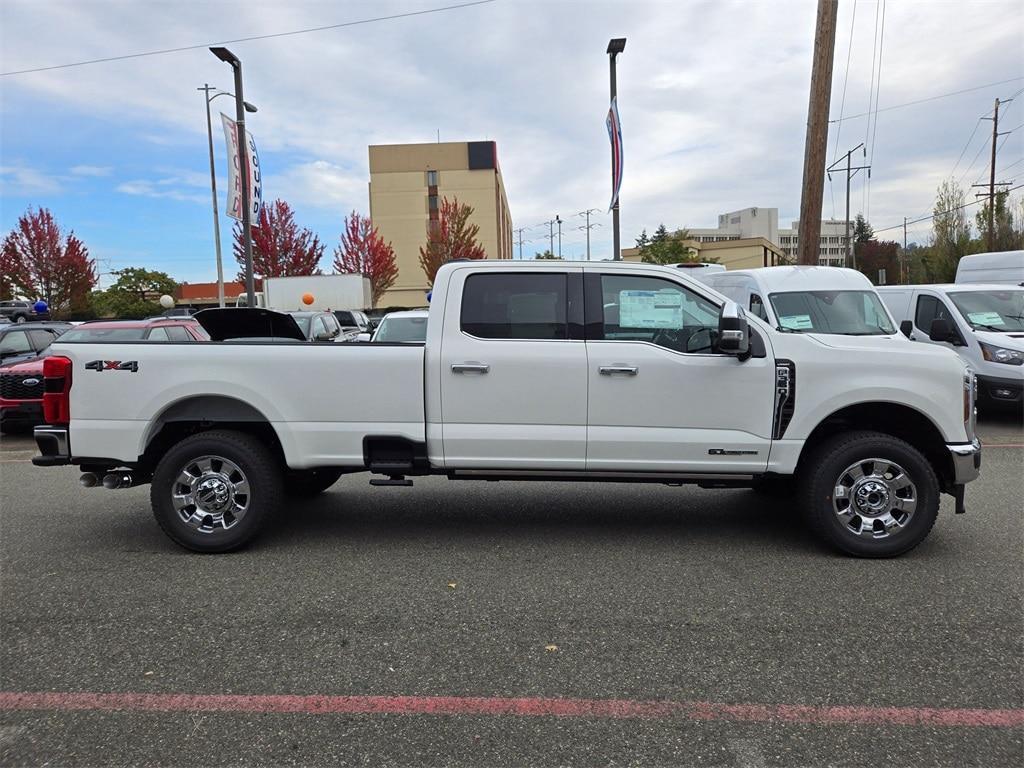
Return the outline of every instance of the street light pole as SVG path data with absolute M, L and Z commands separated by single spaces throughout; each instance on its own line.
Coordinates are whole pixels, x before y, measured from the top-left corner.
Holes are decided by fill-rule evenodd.
M 617 95 L 616 66 L 616 58 L 619 53 L 623 52 L 627 38 L 618 38 L 609 40 L 607 51 L 609 56 L 610 72 L 610 97 L 611 103 L 615 102 Z M 613 260 L 621 260 L 620 221 L 620 208 L 618 196 L 612 208 L 613 242 Z M 615 159 L 613 150 L 612 166 L 613 182 L 614 186 L 614 177 Z
M 213 47 L 209 50 L 222 61 L 229 64 L 233 69 L 236 110 L 236 120 L 239 148 L 242 212 L 242 222 L 245 264 L 247 307 L 255 307 L 255 298 L 252 251 L 251 227 L 250 174 L 245 126 L 245 114 L 241 62 L 232 52 L 222 47 Z
M 561 253 L 562 223 L 560 216 L 556 215 L 556 222 L 558 226 L 558 258 L 561 259 L 562 258 Z
M 225 305 L 225 300 L 223 272 L 221 242 L 216 184 L 215 167 L 210 104 L 211 100 L 209 93 L 212 87 L 205 83 L 202 88 L 196 89 L 204 92 L 206 105 L 206 116 L 208 131 L 208 145 L 212 200 L 215 243 L 218 292 L 218 306 L 222 309 Z

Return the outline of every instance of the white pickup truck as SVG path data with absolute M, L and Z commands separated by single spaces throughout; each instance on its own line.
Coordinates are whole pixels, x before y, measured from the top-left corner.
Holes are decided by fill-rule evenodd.
M 45 363 L 45 426 L 36 429 L 37 465 L 79 465 L 83 484 L 119 488 L 149 482 L 155 519 L 174 541 L 196 551 L 227 551 L 247 542 L 288 497 L 325 491 L 342 473 L 369 471 L 374 485 L 411 485 L 413 476 L 442 475 L 451 479 L 613 481 L 792 490 L 811 525 L 825 539 L 849 554 L 873 557 L 900 555 L 926 538 L 937 516 L 940 493 L 952 494 L 963 512 L 964 485 L 980 473 L 980 445 L 974 434 L 975 379 L 951 351 L 908 341 L 892 327 L 865 336 L 775 328 L 678 270 L 645 264 L 469 261 L 446 264 L 436 275 L 425 343 L 321 345 L 270 339 L 181 344 L 55 342 Z M 197 316 L 214 338 L 287 335 L 291 317 L 257 309 L 207 310 Z M 250 316 L 259 328 L 240 335 Z

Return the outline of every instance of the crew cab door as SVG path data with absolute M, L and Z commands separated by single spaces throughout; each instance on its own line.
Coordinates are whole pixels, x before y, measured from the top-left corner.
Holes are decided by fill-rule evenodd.
M 502 469 L 583 470 L 585 466 L 587 411 L 587 375 L 586 348 L 582 336 L 582 269 L 540 269 L 536 272 L 469 267 L 454 271 L 447 294 L 440 357 L 442 437 L 445 467 L 455 469 Z
M 775 366 L 762 338 L 751 344 L 755 354 L 745 361 L 715 351 L 711 344 L 717 329 L 720 306 L 686 286 L 654 273 L 616 271 L 585 273 L 589 397 L 587 471 L 616 471 L 706 473 L 757 473 L 766 469 L 771 439 Z

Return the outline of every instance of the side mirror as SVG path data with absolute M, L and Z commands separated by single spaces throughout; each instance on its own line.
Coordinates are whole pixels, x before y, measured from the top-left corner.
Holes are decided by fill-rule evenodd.
M 912 338 L 913 328 L 913 322 L 910 320 L 903 320 L 900 325 L 900 330 L 908 339 Z
M 936 318 L 932 320 L 929 331 L 929 337 L 932 341 L 939 342 L 946 342 L 955 343 L 956 340 L 952 326 L 949 320 L 945 318 Z
M 749 326 L 744 310 L 736 302 L 728 301 L 724 306 L 719 317 L 718 338 L 718 347 L 720 352 L 735 356 L 742 361 L 750 357 L 749 340 L 750 342 Z
M 355 338 L 355 342 L 371 342 L 371 333 L 367 332 L 360 332 Z

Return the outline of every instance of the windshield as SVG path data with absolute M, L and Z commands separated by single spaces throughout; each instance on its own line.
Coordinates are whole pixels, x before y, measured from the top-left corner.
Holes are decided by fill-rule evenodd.
M 427 323 L 428 317 L 417 317 L 395 318 L 385 317 L 378 329 L 373 340 L 377 342 L 424 342 L 426 337 Z
M 312 315 L 291 315 L 302 333 L 308 340 L 310 333 L 310 327 L 312 319 Z
M 77 342 L 95 342 L 143 340 L 146 329 L 142 327 L 120 328 L 85 328 L 72 329 L 60 335 L 59 339 L 62 343 L 66 341 Z
M 770 294 L 769 298 L 778 320 L 778 329 L 785 332 L 851 335 L 882 335 L 893 334 L 895 330 L 878 296 L 872 291 L 807 291 Z
M 977 291 L 952 292 L 948 295 L 960 313 L 973 329 L 1000 332 L 1024 331 L 1024 290 L 981 290 Z

